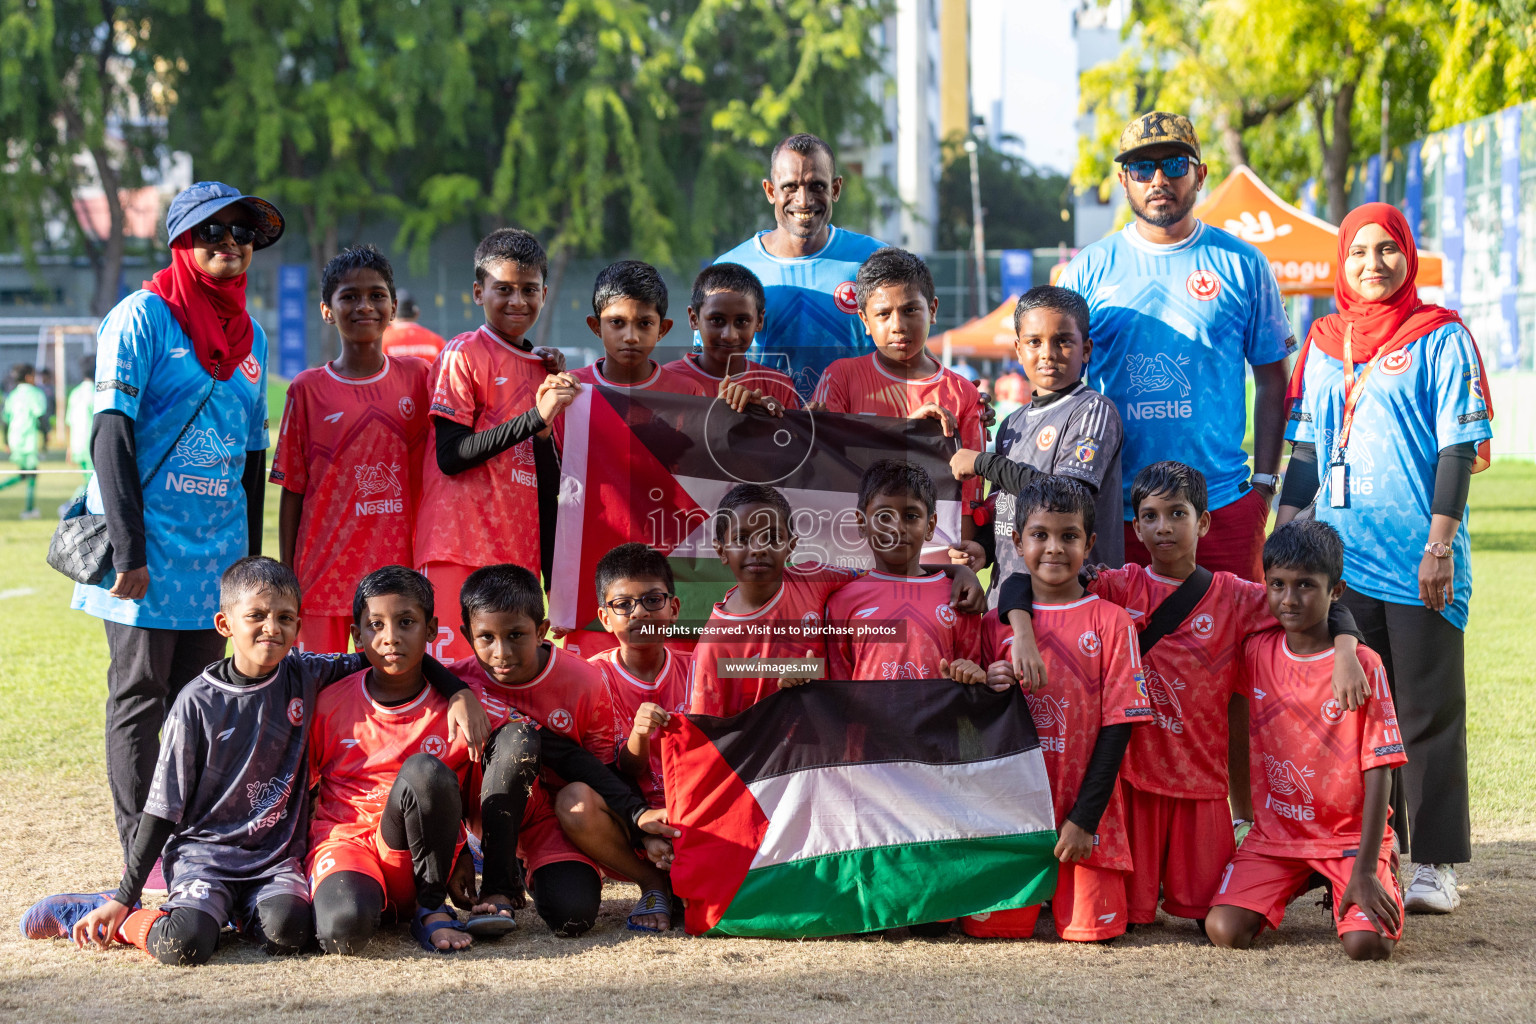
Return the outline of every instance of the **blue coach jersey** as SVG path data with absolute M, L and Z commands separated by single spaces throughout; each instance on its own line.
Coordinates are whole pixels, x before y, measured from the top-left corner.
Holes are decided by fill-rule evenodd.
M 715 262 L 733 262 L 749 268 L 758 276 L 766 292 L 765 327 L 755 338 L 753 351 L 757 360 L 791 375 L 802 399 L 808 399 L 822 371 L 836 359 L 863 354 L 873 348 L 858 316 L 853 282 L 862 263 L 884 244 L 876 239 L 833 226 L 826 245 L 814 255 L 787 259 L 771 255 L 763 245 L 764 231 L 720 256 Z
M 1137 472 L 1153 462 L 1170 459 L 1190 464 L 1206 475 L 1211 509 L 1226 506 L 1241 496 L 1249 473 L 1242 443 L 1246 431 L 1245 364 L 1261 365 L 1283 360 L 1291 350 L 1291 333 L 1279 287 L 1266 259 L 1255 247 L 1226 232 L 1198 221 L 1191 236 L 1173 245 L 1156 245 L 1142 238 L 1133 224 L 1081 250 L 1057 283 L 1084 296 L 1090 307 L 1091 360 L 1085 371 L 1092 387 L 1115 402 L 1124 423 L 1123 482 L 1126 521 L 1132 518 L 1130 489 Z
M 1328 467 L 1334 460 L 1336 435 L 1343 416 L 1343 363 L 1314 348 L 1309 350 L 1303 374 L 1303 395 L 1291 413 L 1287 439 L 1317 445 L 1321 486 L 1316 506 L 1317 518 L 1337 528 L 1344 542 L 1346 583 L 1353 589 L 1386 602 L 1419 605 L 1418 570 L 1431 519 L 1431 505 L 1439 451 L 1455 444 L 1488 440 L 1493 436 L 1473 339 L 1461 325 L 1451 323 L 1382 358 L 1363 386 L 1346 452 L 1347 507 L 1333 508 Z M 1454 601 L 1443 610 L 1445 618 L 1460 629 L 1465 629 L 1472 582 L 1466 513 L 1453 539 Z
M 144 524 L 150 583 L 145 598 L 131 602 L 112 597 L 113 572 L 97 586 L 76 585 L 72 606 L 104 619 L 139 627 L 178 629 L 210 628 L 218 605 L 218 580 L 225 567 L 247 553 L 246 499 L 241 482 L 247 452 L 268 448 L 266 389 L 267 339 L 260 325 L 255 323 L 252 351 L 227 381 L 216 381 L 200 364 L 191 342 L 161 297 L 141 289 L 120 302 L 102 323 L 98 336 L 95 412 L 118 410 L 133 420 L 140 481 L 170 452 L 159 472 L 144 488 Z M 93 476 L 87 494 L 87 509 L 98 513 L 103 510 L 99 484 Z M 180 433 L 206 395 L 210 397 L 184 434 Z

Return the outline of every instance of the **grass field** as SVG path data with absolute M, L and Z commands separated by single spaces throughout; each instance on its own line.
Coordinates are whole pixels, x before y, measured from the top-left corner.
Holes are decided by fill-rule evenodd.
M 272 959 L 233 939 L 208 968 L 160 968 L 133 949 L 86 955 L 61 942 L 24 942 L 14 926 L 22 910 L 43 893 L 111 887 L 120 870 L 101 753 L 106 649 L 100 622 L 68 609 L 70 586 L 43 564 L 52 510 L 68 497 L 79 476 L 45 476 L 38 492 L 44 520 L 18 523 L 20 488 L 0 492 L 0 822 L 0 1020 L 111 1019 L 125 1007 L 154 1018 L 343 1022 L 448 1019 L 676 1021 L 682 1019 L 831 1021 L 1040 1020 L 1513 1021 L 1536 1020 L 1536 965 L 1529 934 L 1536 912 L 1536 798 L 1536 639 L 1529 595 L 1536 580 L 1536 466 L 1503 462 L 1474 480 L 1472 526 L 1476 587 L 1467 646 L 1475 858 L 1461 873 L 1464 907 L 1450 918 L 1412 918 L 1395 959 L 1387 965 L 1350 964 L 1310 896 L 1293 906 L 1284 928 L 1247 954 L 1213 951 L 1187 923 L 1165 921 L 1105 947 L 964 940 L 858 939 L 804 943 L 633 936 L 622 927 L 635 888 L 611 884 L 598 928 L 579 940 L 555 940 L 530 912 L 512 938 L 451 958 L 420 953 L 402 930 L 385 932 L 360 958 Z M 273 552 L 276 497 L 271 495 L 266 545 Z

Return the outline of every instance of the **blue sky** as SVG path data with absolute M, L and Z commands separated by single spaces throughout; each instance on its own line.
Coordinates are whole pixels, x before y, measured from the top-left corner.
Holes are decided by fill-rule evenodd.
M 1025 157 L 1036 164 L 1068 172 L 1075 159 L 1075 125 L 1077 98 L 1076 53 L 1071 26 L 1076 0 L 971 0 L 972 95 L 974 111 L 992 121 L 994 101 L 1002 97 L 1002 132 L 1023 138 Z

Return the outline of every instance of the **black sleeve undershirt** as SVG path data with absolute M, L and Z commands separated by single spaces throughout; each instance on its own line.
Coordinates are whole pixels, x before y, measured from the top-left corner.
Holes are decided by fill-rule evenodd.
M 1464 514 L 1476 452 L 1476 443 L 1465 442 L 1446 447 L 1439 452 L 1431 505 L 1431 515 L 1443 515 L 1460 521 Z M 1311 503 L 1317 492 L 1319 484 L 1319 466 L 1315 443 L 1298 443 L 1293 446 L 1290 463 L 1285 476 L 1280 504 L 1303 509 Z
M 102 497 L 114 567 L 117 572 L 125 572 L 147 565 L 142 486 L 136 459 L 135 423 L 125 414 L 114 409 L 95 414 L 92 424 L 91 447 L 94 468 Z
M 1131 736 L 1132 725 L 1127 723 L 1101 727 L 1096 739 L 1085 774 L 1074 805 L 1066 818 L 1089 833 L 1095 833 L 1117 783 L 1118 773 Z
M 571 739 L 548 729 L 539 732 L 541 763 L 548 767 L 568 783 L 581 782 L 591 787 L 607 804 L 614 813 L 631 824 L 632 838 L 638 838 L 634 826 L 639 816 L 649 809 L 647 804 L 633 788 L 587 750 Z
M 1005 456 L 995 452 L 982 452 L 976 457 L 974 466 L 976 474 L 989 481 L 996 488 L 1007 493 L 1015 495 L 1025 487 L 1039 472 L 1033 468 L 1011 460 Z
M 433 416 L 436 427 L 436 457 L 440 470 L 447 475 L 456 475 L 483 463 L 544 430 L 547 425 L 536 406 L 504 423 L 486 430 L 477 432 L 464 425 L 443 417 Z
M 259 556 L 262 550 L 266 472 L 266 450 L 247 451 L 242 479 L 242 488 L 246 496 L 248 537 L 248 555 Z
M 1293 444 L 1290 460 L 1285 473 L 1278 505 L 1303 509 L 1312 503 L 1317 494 L 1320 480 L 1316 447 L 1314 443 L 1303 442 Z
M 447 700 L 463 690 L 469 689 L 468 685 L 434 657 L 427 655 L 422 660 L 423 679 L 440 695 Z
M 132 907 L 139 899 L 155 862 L 161 855 L 166 843 L 176 828 L 176 823 L 147 813 L 142 813 L 119 887 L 114 899 L 125 906 Z
M 997 613 L 1000 620 L 1005 626 L 1010 626 L 1009 612 L 1013 610 L 1023 610 L 1032 616 L 1033 612 L 1032 582 L 1029 574 L 1022 572 L 1015 572 L 1004 579 L 1000 586 Z

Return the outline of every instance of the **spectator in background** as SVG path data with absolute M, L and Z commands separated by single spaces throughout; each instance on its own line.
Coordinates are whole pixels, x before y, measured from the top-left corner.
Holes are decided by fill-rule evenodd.
M 79 467 L 84 474 L 87 484 L 92 468 L 90 449 L 90 438 L 95 396 L 94 382 L 95 356 L 82 356 L 80 362 L 81 380 L 69 391 L 66 402 L 65 424 L 68 437 L 68 461 Z
M 385 328 L 383 339 L 383 352 L 385 356 L 394 358 L 415 357 L 430 363 L 434 362 L 445 346 L 445 339 L 418 323 L 420 312 L 419 305 L 409 291 L 402 289 L 397 292 L 397 309 L 394 321 Z

